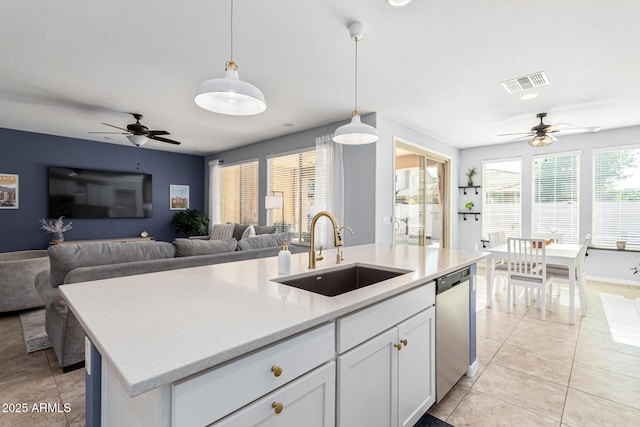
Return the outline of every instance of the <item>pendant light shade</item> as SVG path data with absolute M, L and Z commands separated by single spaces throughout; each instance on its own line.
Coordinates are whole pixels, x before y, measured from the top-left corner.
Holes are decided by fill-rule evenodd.
M 353 114 L 351 122 L 338 128 L 334 133 L 333 141 L 337 143 L 349 145 L 358 145 L 371 143 L 375 142 L 379 139 L 375 128 L 367 124 L 361 122 L 360 114 L 356 112 L 358 114 Z
M 253 115 L 258 114 L 266 110 L 266 104 L 264 96 L 260 89 L 250 83 L 240 80 L 238 75 L 237 66 L 234 62 L 229 61 L 225 69 L 225 76 L 222 78 L 216 78 L 205 81 L 200 84 L 196 97 L 194 99 L 195 103 L 202 108 L 216 113 L 239 116 L 244 115 Z
M 231 22 L 230 26 L 231 54 L 231 60 L 226 63 L 225 72 L 224 77 L 207 80 L 200 84 L 194 102 L 203 109 L 222 114 L 238 116 L 253 115 L 261 113 L 266 110 L 266 105 L 265 98 L 261 90 L 249 83 L 239 79 L 237 64 L 233 60 L 233 0 L 231 0 Z
M 376 128 L 367 124 L 361 122 L 360 114 L 357 107 L 358 85 L 358 60 L 357 51 L 358 41 L 362 39 L 364 30 L 363 24 L 359 22 L 354 22 L 349 27 L 350 36 L 355 42 L 355 107 L 352 116 L 351 122 L 338 128 L 334 133 L 333 141 L 337 143 L 349 145 L 361 145 L 375 142 L 379 139 Z

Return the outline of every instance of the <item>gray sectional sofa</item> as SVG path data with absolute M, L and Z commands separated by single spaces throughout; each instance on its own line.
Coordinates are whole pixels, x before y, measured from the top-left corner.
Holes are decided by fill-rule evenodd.
M 177 239 L 172 243 L 154 241 L 148 242 L 108 242 L 84 244 L 69 244 L 52 246 L 48 249 L 50 270 L 39 273 L 35 280 L 36 289 L 44 302 L 46 311 L 45 326 L 60 366 L 66 371 L 80 366 L 84 359 L 84 331 L 62 297 L 58 289 L 59 285 L 201 266 L 251 259 L 277 256 L 283 239 L 288 237 L 287 232 L 278 234 L 262 235 L 238 241 L 234 238 L 216 241 L 206 240 Z M 294 253 L 308 251 L 304 246 L 290 245 L 290 251 Z

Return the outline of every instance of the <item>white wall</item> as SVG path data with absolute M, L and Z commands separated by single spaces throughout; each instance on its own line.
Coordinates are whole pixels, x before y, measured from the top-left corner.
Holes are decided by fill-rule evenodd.
M 451 175 L 452 179 L 450 196 L 451 208 L 449 215 L 451 227 L 451 248 L 458 249 L 459 242 L 457 220 L 457 210 L 458 196 L 457 191 L 459 171 L 459 150 L 435 139 L 418 132 L 378 113 L 376 119 L 379 140 L 376 144 L 376 165 L 375 186 L 376 190 L 375 211 L 375 242 L 380 243 L 393 243 L 394 221 L 387 225 L 383 224 L 383 217 L 393 217 L 395 202 L 394 192 L 395 172 L 395 147 L 394 140 L 398 138 L 404 141 L 424 148 L 435 153 L 451 158 Z
M 581 151 L 579 205 L 580 203 L 580 237 L 592 232 L 592 149 L 640 144 L 640 126 L 635 127 L 607 130 L 596 133 L 561 136 L 556 142 L 547 148 L 548 154 L 572 151 Z M 532 190 L 532 156 L 545 153 L 544 149 L 534 149 L 525 142 L 519 142 L 460 150 L 459 182 L 466 182 L 464 174 L 469 168 L 474 166 L 478 168 L 480 175 L 474 178 L 475 185 L 482 185 L 482 161 L 486 160 L 518 157 L 522 157 L 522 236 L 527 237 L 531 234 Z M 640 252 L 623 252 L 599 250 L 590 250 L 587 259 L 587 272 L 589 276 L 640 284 L 640 273 L 634 275 L 630 269 L 640 262 Z M 464 221 L 459 217 L 459 248 L 465 250 L 473 250 L 476 244 L 480 245 L 482 229 L 481 221 Z M 474 201 L 481 211 L 482 201 L 479 195 Z

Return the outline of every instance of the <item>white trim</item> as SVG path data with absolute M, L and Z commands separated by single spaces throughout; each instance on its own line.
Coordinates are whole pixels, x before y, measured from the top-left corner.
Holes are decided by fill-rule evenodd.
M 575 151 L 570 151 L 553 153 L 536 155 L 531 156 L 534 161 L 540 159 L 545 159 L 557 157 L 574 156 L 574 155 L 579 156 L 581 156 L 583 152 L 582 150 L 573 150 Z
M 393 136 L 394 154 L 395 158 L 395 152 L 397 147 L 397 143 L 403 144 L 418 152 L 418 154 L 424 154 L 431 157 L 435 160 L 441 162 L 451 161 L 452 157 L 442 153 L 429 149 L 417 144 L 411 142 L 399 137 Z
M 223 160 L 218 160 L 221 162 L 220 166 L 222 168 L 239 165 L 254 162 L 258 162 L 259 164 L 259 158 L 249 158 L 251 159 L 246 159 L 244 160 L 226 164 Z
M 640 144 L 629 144 L 631 145 L 626 145 L 610 147 L 598 148 L 594 148 L 592 149 L 592 153 L 603 152 L 614 151 L 625 150 L 629 150 L 640 149 Z
M 488 163 L 505 162 L 518 160 L 522 161 L 524 157 L 520 156 L 515 156 L 513 157 L 501 158 L 485 159 L 481 160 L 481 164 Z
M 607 283 L 634 286 L 640 287 L 640 282 L 633 281 L 622 279 L 613 278 L 607 277 L 599 277 L 597 276 L 585 275 L 585 279 L 588 281 L 602 282 Z

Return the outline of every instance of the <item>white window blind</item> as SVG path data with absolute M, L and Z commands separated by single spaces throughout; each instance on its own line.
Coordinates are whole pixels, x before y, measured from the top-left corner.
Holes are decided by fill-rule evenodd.
M 617 240 L 627 240 L 627 246 L 640 246 L 640 148 L 636 146 L 622 149 L 594 150 L 593 155 L 593 166 L 594 170 L 593 189 L 593 232 L 592 241 L 594 246 L 615 248 Z
M 554 233 L 563 234 L 563 243 L 579 243 L 579 173 L 580 153 L 565 153 L 560 154 L 534 157 L 532 167 L 533 172 L 532 227 L 532 236 L 538 233 Z
M 273 209 L 268 212 L 267 224 L 275 225 L 281 230 L 293 232 L 297 240 L 304 241 L 308 240 L 310 223 L 315 213 L 316 196 L 315 191 L 315 180 L 316 152 L 314 149 L 307 151 L 271 157 L 267 159 L 268 169 L 268 185 L 267 190 L 270 195 L 272 191 L 284 193 L 283 204 L 285 210 Z
M 521 158 L 487 161 L 483 162 L 482 188 L 483 196 L 482 227 L 482 232 L 485 237 L 491 232 L 504 231 L 507 237 L 521 237 Z
M 258 160 L 248 162 L 226 166 L 223 166 L 220 173 L 221 177 L 221 219 L 223 223 L 228 222 L 258 225 Z

